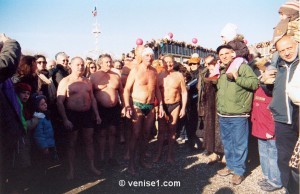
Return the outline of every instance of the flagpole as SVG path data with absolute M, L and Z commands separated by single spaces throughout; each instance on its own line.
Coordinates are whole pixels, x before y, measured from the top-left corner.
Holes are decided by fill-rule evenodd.
M 92 32 L 95 38 L 95 49 L 89 52 L 92 52 L 96 54 L 97 55 L 101 54 L 100 53 L 99 44 L 99 37 L 101 32 L 100 32 L 99 28 L 98 17 L 97 18 L 98 14 L 97 5 L 96 0 L 94 0 L 95 4 L 94 11 L 92 12 L 94 19 L 95 23 L 92 25 L 94 26 Z

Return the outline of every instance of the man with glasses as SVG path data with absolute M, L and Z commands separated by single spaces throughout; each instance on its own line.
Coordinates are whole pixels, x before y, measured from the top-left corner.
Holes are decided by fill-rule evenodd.
M 55 55 L 56 60 L 56 67 L 53 71 L 53 73 L 52 77 L 55 87 L 57 88 L 59 83 L 62 79 L 70 74 L 70 69 L 68 65 L 69 65 L 69 56 L 64 52 L 60 52 Z

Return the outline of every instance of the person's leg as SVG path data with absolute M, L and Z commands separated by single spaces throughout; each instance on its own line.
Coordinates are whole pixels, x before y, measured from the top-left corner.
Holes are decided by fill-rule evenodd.
M 221 137 L 222 142 L 224 147 L 224 152 L 226 159 L 226 166 L 229 170 L 233 171 L 234 167 L 233 164 L 234 160 L 233 143 L 231 132 L 232 132 L 230 123 L 228 121 L 230 118 L 223 117 L 219 116 L 220 131 Z
M 233 144 L 233 150 L 234 154 L 233 161 L 233 169 L 235 174 L 241 176 L 243 176 L 246 170 L 246 162 L 248 151 L 248 145 L 249 127 L 248 118 L 243 117 L 239 117 L 237 118 L 232 118 L 231 121 L 231 125 Z M 226 158 L 227 160 L 227 155 Z
M 268 179 L 269 175 L 269 163 L 267 144 L 267 140 L 259 139 L 258 140 L 258 148 L 259 152 L 260 162 L 261 167 L 264 179 Z
M 276 144 L 278 155 L 278 167 L 280 171 L 282 186 L 286 188 L 289 181 L 290 173 L 289 161 L 292 155 L 293 150 L 298 138 L 298 134 L 297 129 L 293 129 L 292 125 L 282 123 L 278 122 L 275 122 L 275 128 Z
M 114 157 L 114 153 L 116 138 L 116 126 L 111 125 L 111 126 L 108 127 L 109 133 L 109 159 L 113 159 Z
M 168 124 L 168 130 L 169 134 L 168 139 L 169 143 L 169 147 L 167 161 L 169 163 L 174 163 L 174 158 L 173 154 L 175 139 L 178 118 L 179 116 L 180 106 L 177 106 L 171 113 L 171 115 L 170 120 Z
M 67 175 L 67 179 L 73 179 L 74 177 L 74 168 L 75 152 L 75 148 L 78 134 L 78 130 L 74 130 L 76 131 L 69 132 L 68 137 L 67 154 L 69 170 Z
M 125 118 L 125 129 L 126 127 L 125 132 L 125 153 L 124 158 L 125 160 L 129 160 L 130 157 L 129 150 L 130 141 L 132 132 L 132 122 L 130 118 L 129 120 L 126 116 Z
M 85 144 L 85 148 L 87 157 L 89 162 L 89 167 L 91 171 L 97 175 L 99 175 L 101 174 L 99 170 L 96 169 L 94 162 L 94 148 L 93 139 L 94 129 L 92 128 L 83 128 L 82 130 L 83 140 Z
M 158 130 L 157 143 L 157 147 L 158 149 L 157 154 L 153 160 L 153 162 L 158 162 L 161 158 L 162 151 L 163 147 L 163 145 L 165 134 L 167 130 L 167 125 L 165 119 L 166 118 L 159 118 L 158 121 Z
M 147 145 L 150 140 L 151 131 L 155 117 L 155 112 L 153 108 L 144 119 L 142 132 L 141 141 L 140 163 L 142 167 L 147 168 L 151 168 L 151 165 L 144 160 L 146 156 L 147 146 Z
M 129 159 L 128 172 L 133 175 L 137 174 L 136 173 L 136 170 L 135 159 L 137 143 L 139 140 L 141 136 L 141 132 L 142 124 L 144 118 L 140 110 L 135 108 L 136 109 L 133 109 L 132 129 L 131 140 L 130 138 L 129 145 Z
M 273 186 L 279 188 L 282 186 L 281 182 L 280 173 L 277 162 L 278 156 L 276 145 L 276 141 L 274 140 L 267 140 L 267 151 L 268 157 L 267 159 L 269 164 L 268 165 L 268 182 Z
M 105 160 L 105 152 L 106 140 L 107 130 L 109 130 L 105 127 L 101 126 L 102 127 L 98 129 L 98 133 L 96 134 L 100 152 L 100 161 L 103 163 Z

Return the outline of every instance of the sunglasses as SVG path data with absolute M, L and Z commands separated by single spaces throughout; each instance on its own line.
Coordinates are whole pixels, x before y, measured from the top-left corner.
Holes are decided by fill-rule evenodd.
M 189 63 L 189 66 L 196 65 L 198 65 L 198 63 Z
M 90 69 L 95 69 L 97 67 L 90 67 Z

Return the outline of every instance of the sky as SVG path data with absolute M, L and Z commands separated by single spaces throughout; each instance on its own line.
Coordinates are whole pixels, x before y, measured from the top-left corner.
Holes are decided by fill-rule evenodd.
M 18 41 L 21 45 L 24 54 L 43 54 L 50 59 L 54 59 L 55 54 L 60 51 L 66 52 L 70 57 L 77 56 L 95 56 L 94 50 L 98 47 L 101 53 L 109 53 L 116 59 L 120 58 L 122 53 L 127 53 L 135 47 L 137 38 L 141 38 L 144 42 L 164 38 L 168 33 L 173 32 L 173 40 L 191 43 L 193 38 L 197 38 L 200 46 L 215 50 L 221 43 L 220 32 L 227 23 L 232 23 L 238 26 L 238 32 L 244 35 L 249 45 L 271 40 L 274 28 L 279 20 L 278 8 L 287 0 L 0 0 L 0 32 Z M 95 38 L 92 32 L 97 19 L 101 33 L 99 37 L 98 45 L 95 44 Z M 97 7 L 97 16 L 93 17 L 92 11 Z

